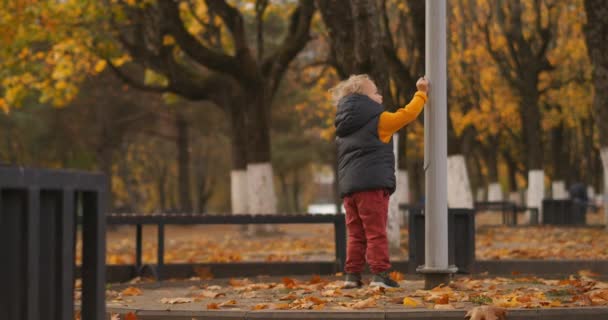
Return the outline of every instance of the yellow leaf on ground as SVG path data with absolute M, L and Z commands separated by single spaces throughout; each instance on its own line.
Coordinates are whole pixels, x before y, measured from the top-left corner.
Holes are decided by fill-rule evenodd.
M 403 305 L 410 307 L 416 307 L 420 304 L 414 299 L 409 297 L 405 297 L 403 300 Z
M 138 296 L 142 295 L 142 290 L 138 289 L 140 288 L 133 287 L 129 287 L 120 292 L 124 296 Z

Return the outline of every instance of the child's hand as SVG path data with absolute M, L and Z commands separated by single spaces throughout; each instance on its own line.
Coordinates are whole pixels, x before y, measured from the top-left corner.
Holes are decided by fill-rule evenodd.
M 427 93 L 429 88 L 429 81 L 424 77 L 420 77 L 422 78 L 419 78 L 416 84 L 417 90 L 420 91 Z

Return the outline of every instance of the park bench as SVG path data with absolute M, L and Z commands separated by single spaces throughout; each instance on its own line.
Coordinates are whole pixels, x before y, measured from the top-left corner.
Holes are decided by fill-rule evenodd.
M 543 210 L 543 224 L 552 225 L 586 225 L 586 216 L 587 208 L 591 206 L 586 203 L 581 202 L 570 199 L 559 200 L 549 199 L 545 199 L 542 204 Z
M 267 214 L 259 215 L 218 215 L 196 214 L 156 214 L 152 215 L 130 214 L 110 214 L 107 218 L 108 225 L 133 225 L 136 227 L 135 244 L 135 266 L 137 274 L 141 274 L 143 266 L 142 261 L 142 229 L 144 225 L 152 225 L 157 226 L 157 241 L 158 241 L 156 270 L 154 270 L 155 276 L 158 280 L 163 279 L 165 231 L 165 225 L 237 225 L 260 224 L 320 224 L 329 223 L 334 225 L 335 256 L 338 270 L 342 269 L 344 265 L 346 257 L 346 231 L 344 215 L 311 215 L 307 214 L 287 215 L 271 215 Z
M 539 222 L 539 217 L 538 208 L 534 207 L 519 206 L 513 202 L 507 201 L 488 201 L 484 202 L 475 202 L 475 209 L 477 213 L 487 211 L 502 212 L 502 217 L 503 225 L 516 226 L 518 225 L 517 214 L 520 212 L 530 211 L 530 225 L 537 225 Z

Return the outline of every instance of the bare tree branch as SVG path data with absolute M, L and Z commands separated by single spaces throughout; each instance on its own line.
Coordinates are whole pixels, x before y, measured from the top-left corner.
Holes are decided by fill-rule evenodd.
M 213 51 L 208 48 L 201 43 L 191 34 L 186 29 L 180 17 L 178 3 L 171 0 L 159 0 L 160 7 L 163 12 L 169 31 L 174 37 L 180 47 L 184 52 L 198 63 L 211 69 L 219 72 L 223 72 L 232 75 L 237 79 L 242 76 L 242 72 L 239 61 L 233 57 L 226 54 Z
M 289 64 L 306 45 L 310 39 L 310 27 L 312 18 L 314 14 L 315 8 L 313 0 L 300 0 L 297 8 L 292 13 L 290 19 L 290 23 L 287 34 L 278 50 L 265 59 L 262 67 L 262 71 L 269 81 L 270 95 L 274 95 L 278 86 L 280 80 L 287 69 Z

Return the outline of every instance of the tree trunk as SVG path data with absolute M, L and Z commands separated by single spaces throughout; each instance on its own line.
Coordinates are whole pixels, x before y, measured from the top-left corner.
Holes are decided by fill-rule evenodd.
M 252 88 L 248 93 L 251 102 L 248 125 L 249 148 L 247 157 L 248 161 L 247 168 L 248 198 L 249 210 L 251 214 L 275 214 L 277 211 L 277 199 L 274 184 L 274 179 L 273 170 L 271 162 L 270 139 L 270 131 L 269 122 L 270 118 L 269 109 L 265 104 L 267 103 L 263 89 L 261 85 L 256 88 Z
M 490 140 L 490 143 L 486 149 L 486 163 L 488 170 L 488 178 L 489 182 L 488 189 L 488 201 L 494 202 L 497 201 L 502 201 L 503 197 L 501 185 L 499 184 L 498 167 L 498 151 L 497 142 L 494 140 Z
M 566 189 L 567 173 L 569 165 L 569 158 L 565 146 L 566 141 L 564 123 L 560 121 L 559 125 L 551 129 L 551 146 L 553 167 L 552 188 L 552 199 L 568 199 L 568 194 Z
M 168 173 L 168 169 L 167 166 L 162 166 L 162 168 L 159 175 L 157 179 L 157 189 L 159 200 L 159 209 L 162 214 L 163 211 L 164 213 L 167 208 L 166 185 Z
M 298 170 L 295 170 L 294 173 L 292 189 L 293 212 L 296 213 L 300 213 L 300 189 L 301 185 L 300 184 L 300 180 Z
M 177 141 L 176 140 L 177 148 L 178 176 L 179 207 L 180 211 L 188 213 L 192 212 L 192 206 L 190 182 L 191 171 L 190 162 L 189 126 L 189 124 L 181 112 L 177 112 L 176 117 Z
M 246 113 L 241 109 L 234 106 L 229 114 L 231 121 L 231 132 L 232 136 L 231 140 L 232 148 L 232 166 L 230 179 L 231 187 L 231 210 L 233 214 L 244 214 L 249 213 L 248 196 L 247 169 L 247 133 Z M 245 103 L 238 98 L 237 101 L 232 101 L 232 103 Z
M 604 177 L 604 202 L 605 220 L 606 228 L 608 228 L 608 57 L 605 52 L 608 52 L 608 21 L 606 18 L 608 15 L 608 7 L 605 2 L 601 0 L 584 0 L 587 17 L 587 24 L 584 29 L 588 52 L 593 66 L 594 99 L 593 104 L 596 122 L 599 131 L 600 145 L 600 151 L 602 162 Z

